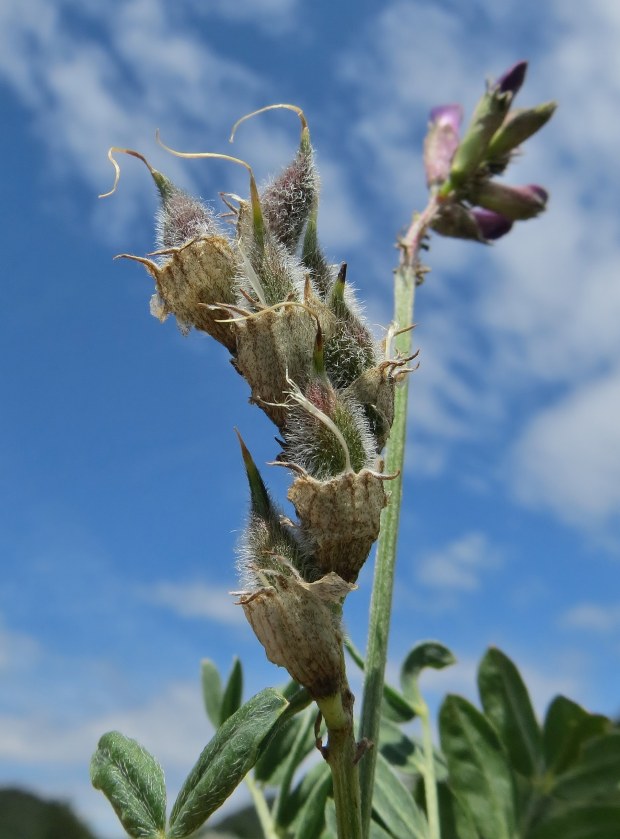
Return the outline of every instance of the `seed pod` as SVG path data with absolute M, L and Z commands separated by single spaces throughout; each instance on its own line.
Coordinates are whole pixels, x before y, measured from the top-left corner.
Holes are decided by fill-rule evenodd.
M 387 478 L 369 470 L 363 470 L 357 474 L 350 472 L 339 475 L 327 481 L 320 481 L 308 475 L 299 476 L 289 489 L 288 498 L 294 504 L 300 523 L 301 533 L 313 555 L 313 560 L 323 573 L 334 572 L 347 582 L 354 583 L 379 533 L 381 511 L 388 501 L 383 484 Z

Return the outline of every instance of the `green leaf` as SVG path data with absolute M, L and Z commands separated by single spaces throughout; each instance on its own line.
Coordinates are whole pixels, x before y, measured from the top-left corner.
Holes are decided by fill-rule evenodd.
M 216 730 L 219 726 L 221 717 L 222 691 L 221 679 L 217 668 L 214 662 L 208 659 L 203 659 L 201 663 L 201 679 L 204 705 L 208 718 Z
M 547 772 L 560 773 L 576 761 L 583 743 L 593 737 L 603 734 L 611 729 L 612 724 L 609 719 L 601 715 L 590 714 L 578 704 L 563 696 L 557 696 L 548 707 L 543 729 L 543 741 Z
M 382 719 L 381 724 L 379 742 L 381 752 L 391 766 L 399 773 L 409 775 L 421 775 L 423 762 L 422 745 L 415 739 L 410 737 L 396 724 L 390 720 Z M 445 779 L 447 775 L 447 769 L 444 757 L 439 751 L 434 750 L 435 774 L 437 782 Z
M 617 839 L 620 834 L 620 803 L 606 804 L 598 804 L 588 803 L 554 809 L 552 813 L 539 822 L 527 835 L 526 839 Z
M 511 660 L 497 648 L 490 648 L 481 661 L 478 672 L 478 687 L 484 711 L 493 724 L 508 754 L 511 766 L 517 771 L 530 778 L 542 773 L 543 759 L 542 734 L 534 713 L 527 689 L 517 669 Z
M 320 836 L 325 824 L 325 810 L 327 798 L 332 788 L 332 782 L 331 773 L 328 772 L 321 782 L 315 785 L 300 812 L 299 817 L 296 821 L 297 828 L 294 835 L 295 839 L 315 839 Z
M 396 722 L 407 722 L 415 718 L 416 712 L 409 701 L 391 686 L 385 683 L 383 688 L 382 717 L 386 717 Z M 360 653 L 349 638 L 345 638 L 345 646 L 347 650 L 354 662 L 360 669 L 363 672 L 365 668 L 365 663 L 363 658 Z
M 172 810 L 168 835 L 169 839 L 182 839 L 198 829 L 235 789 L 256 761 L 261 744 L 287 706 L 287 702 L 282 695 L 273 689 L 265 689 L 251 699 L 223 723 L 201 754 L 182 787 Z
M 309 769 L 292 792 L 287 797 L 278 815 L 278 827 L 286 827 L 299 821 L 303 807 L 314 790 L 328 779 L 331 791 L 331 773 L 326 762 L 322 761 Z
M 586 742 L 579 759 L 573 766 L 558 777 L 551 790 L 551 795 L 556 798 L 561 798 L 572 801 L 580 800 L 591 802 L 615 792 L 620 796 L 620 730 L 615 730 Z M 620 822 L 617 829 L 620 838 Z
M 410 793 L 382 755 L 378 753 L 377 757 L 375 783 L 372 806 L 378 817 L 395 839 L 426 839 L 428 835 L 428 825 L 425 816 L 416 803 Z
M 476 829 L 486 839 L 516 839 L 515 796 L 514 783 L 503 748 L 493 727 L 479 711 L 462 697 L 449 695 L 442 704 L 439 717 L 441 744 L 448 766 L 450 787 L 471 813 Z
M 163 772 L 156 759 L 134 740 L 126 737 L 119 732 L 113 731 L 103 735 L 91 760 L 90 771 L 92 785 L 106 795 L 127 833 L 132 837 L 143 839 L 161 839 L 164 835 L 166 819 L 166 793 Z
M 452 793 L 447 784 L 442 782 L 437 785 L 440 824 L 441 828 L 441 839 L 479 839 L 479 835 L 472 818 L 471 814 L 465 805 Z
M 288 763 L 291 757 L 296 757 L 296 766 L 314 749 L 314 738 L 312 734 L 312 730 L 307 728 L 307 715 L 303 714 L 286 720 L 278 729 L 263 748 L 254 770 L 254 776 L 259 782 L 273 786 L 279 786 L 288 769 Z M 304 740 L 303 747 L 295 751 L 296 741 L 303 729 L 307 735 Z
M 236 656 L 225 688 L 223 692 L 220 711 L 220 725 L 224 722 L 241 707 L 243 690 L 243 675 L 241 661 Z

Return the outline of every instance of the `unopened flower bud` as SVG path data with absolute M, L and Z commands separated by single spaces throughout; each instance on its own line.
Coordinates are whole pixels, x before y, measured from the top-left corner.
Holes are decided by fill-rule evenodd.
M 511 220 L 525 220 L 533 218 L 540 214 L 546 207 L 548 199 L 548 194 L 546 190 L 538 185 L 512 186 L 492 180 L 482 183 L 472 194 L 472 199 L 476 204 L 500 214 Z
M 477 207 L 469 208 L 457 203 L 446 204 L 442 207 L 441 211 L 432 224 L 432 229 L 440 235 L 453 238 L 466 239 L 486 243 L 497 239 L 509 232 L 514 222 L 500 213 Z
M 289 490 L 288 497 L 295 507 L 300 521 L 301 532 L 312 553 L 314 560 L 323 573 L 333 571 L 348 582 L 354 583 L 379 533 L 381 511 L 388 501 L 383 485 L 387 478 L 369 470 L 363 470 L 357 474 L 345 473 L 326 481 L 319 481 L 309 475 L 303 475 L 296 479 Z
M 524 82 L 527 70 L 528 62 L 523 60 L 514 64 L 499 77 L 496 81 L 494 87 L 498 89 L 501 93 L 510 93 L 513 97 L 518 93 Z
M 424 143 L 424 161 L 427 183 L 428 187 L 443 183 L 449 175 L 452 160 L 459 143 L 459 132 L 463 114 L 462 107 L 456 103 L 452 105 L 439 106 L 431 110 L 428 131 Z
M 493 136 L 487 151 L 487 159 L 492 165 L 497 159 L 507 158 L 510 153 L 542 128 L 549 120 L 557 107 L 557 103 L 551 101 L 532 108 L 514 109 L 509 112 L 503 123 Z
M 512 221 L 499 213 L 477 207 L 470 209 L 470 215 L 474 218 L 481 235 L 484 240 L 489 241 L 497 240 L 508 233 L 511 229 L 513 225 Z
M 450 172 L 450 183 L 456 188 L 462 187 L 475 172 L 485 159 L 490 141 L 503 122 L 513 99 L 524 80 L 527 62 L 520 62 L 512 67 L 493 84 L 489 86 L 476 107 L 469 126 L 454 156 Z

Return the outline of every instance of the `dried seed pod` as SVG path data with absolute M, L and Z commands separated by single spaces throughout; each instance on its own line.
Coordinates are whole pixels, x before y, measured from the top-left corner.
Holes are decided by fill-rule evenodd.
M 288 498 L 294 504 L 300 523 L 301 533 L 313 554 L 314 561 L 323 573 L 334 572 L 348 582 L 354 583 L 379 533 L 381 511 L 388 501 L 383 484 L 387 478 L 369 470 L 364 470 L 356 474 L 350 472 L 339 475 L 328 481 L 320 481 L 308 475 L 299 476 L 289 489 Z
M 239 601 L 251 626 L 266 652 L 268 659 L 277 665 L 285 667 L 292 678 L 307 689 L 315 700 L 340 693 L 346 683 L 342 650 L 343 637 L 339 615 L 339 604 L 353 587 L 334 574 L 330 574 L 313 583 L 307 583 L 296 575 L 288 575 L 275 571 L 269 571 L 264 574 L 271 584 L 253 592 L 242 592 Z

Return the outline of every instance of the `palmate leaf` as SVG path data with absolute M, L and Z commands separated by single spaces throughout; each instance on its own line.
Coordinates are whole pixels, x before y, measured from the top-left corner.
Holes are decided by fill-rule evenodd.
M 566 805 L 554 808 L 526 834 L 525 839 L 617 839 L 620 834 L 620 803 L 601 804 L 587 803 L 572 805 Z
M 439 717 L 441 744 L 448 766 L 450 787 L 469 812 L 479 834 L 486 839 L 513 839 L 517 836 L 516 824 L 514 783 L 505 752 L 496 732 L 484 715 L 462 697 L 449 695 L 442 704 Z
M 287 700 L 275 689 L 266 689 L 252 698 L 222 724 L 211 741 L 206 746 L 182 787 L 172 810 L 168 835 L 169 839 L 183 839 L 199 828 L 234 790 L 257 760 L 261 744 L 287 706 Z
M 496 648 L 490 648 L 481 661 L 478 672 L 478 686 L 483 709 L 495 728 L 506 750 L 512 768 L 530 778 L 542 773 L 543 761 L 542 734 L 534 713 L 527 689 L 516 667 L 506 655 Z
M 561 798 L 573 802 L 579 801 L 592 802 L 614 794 L 620 805 L 620 730 L 615 730 L 587 741 L 584 745 L 579 759 L 568 769 L 557 778 L 549 793 L 555 798 Z M 617 829 L 620 838 L 620 822 Z
M 166 793 L 163 772 L 155 758 L 134 740 L 126 737 L 119 732 L 113 731 L 105 734 L 100 738 L 97 749 L 91 760 L 90 769 L 92 785 L 106 795 L 127 833 L 137 839 L 163 839 L 166 821 Z
M 591 714 L 573 701 L 561 695 L 554 698 L 547 711 L 543 731 L 543 742 L 547 772 L 555 774 L 562 772 L 578 759 L 583 744 L 590 739 L 610 731 L 612 727 L 611 721 L 603 715 Z
M 412 795 L 406 788 L 380 752 L 377 756 L 375 783 L 372 802 L 373 810 L 395 839 L 426 839 L 428 835 L 428 825 L 425 815 L 416 803 Z

